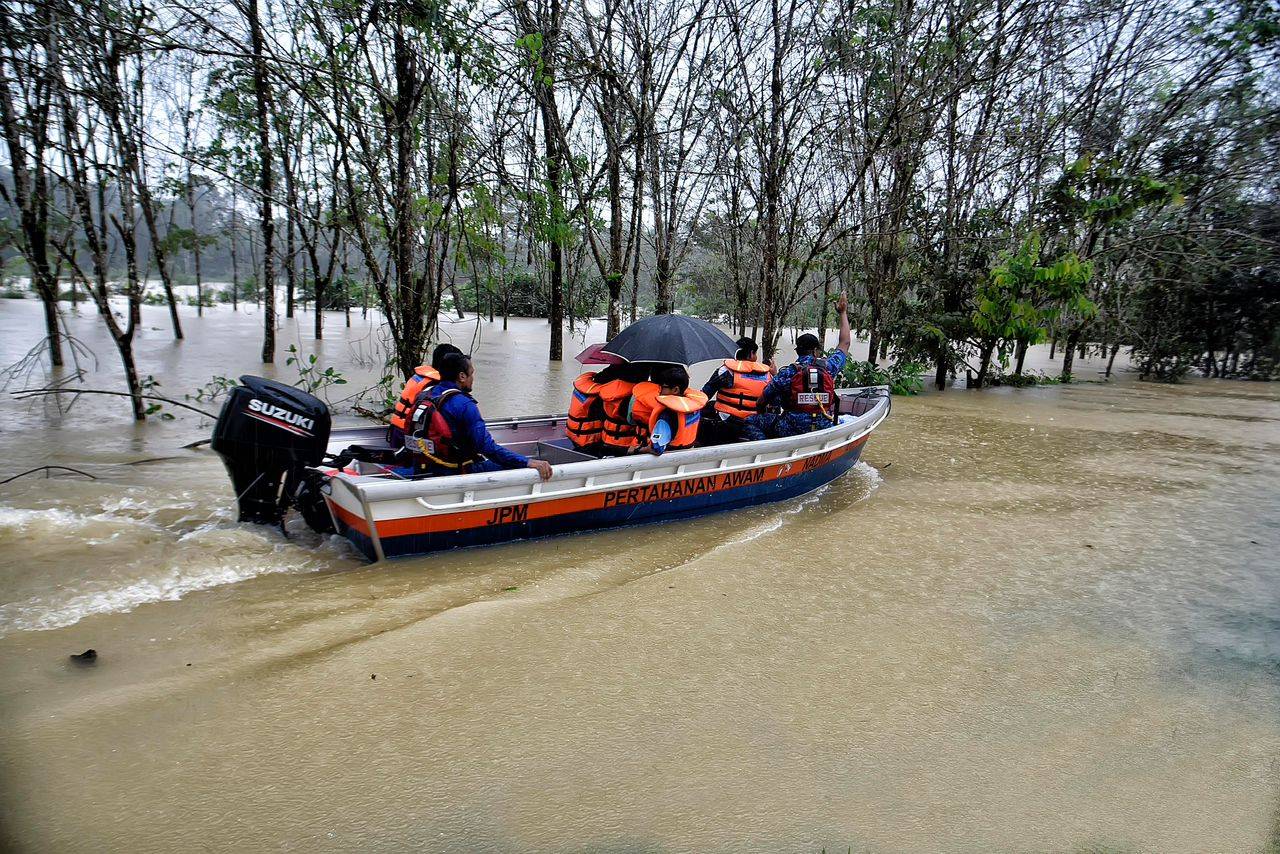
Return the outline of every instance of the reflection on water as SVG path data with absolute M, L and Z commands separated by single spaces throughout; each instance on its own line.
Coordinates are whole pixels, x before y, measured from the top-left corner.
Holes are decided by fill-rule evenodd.
M 194 417 L 134 428 L 117 405 L 83 398 L 69 417 L 48 425 L 44 408 L 0 402 L 0 446 L 13 471 L 49 462 L 77 466 L 100 479 L 25 479 L 0 487 L 0 841 L 28 850 L 468 850 L 1249 851 L 1280 845 L 1280 563 L 1279 389 L 1244 383 L 1114 384 L 900 398 L 855 471 L 811 497 L 692 521 L 365 565 L 339 540 L 234 525 L 226 480 L 214 456 L 179 448 L 208 429 Z M 513 319 L 510 331 L 472 321 L 447 327 L 465 347 L 479 328 L 482 408 L 489 414 L 557 411 L 577 364 L 547 365 L 545 322 Z M 150 313 L 139 360 L 175 397 L 216 375 L 251 371 L 257 320 L 217 309 L 176 345 L 164 337 L 163 313 Z M 335 315 L 322 350 L 358 384 L 375 378 L 364 327 L 346 332 Z M 0 355 L 8 362 L 31 346 L 36 306 L 0 301 Z M 101 387 L 115 384 L 109 352 L 89 316 L 72 328 L 103 357 Z M 98 649 L 97 666 L 72 666 L 67 653 Z

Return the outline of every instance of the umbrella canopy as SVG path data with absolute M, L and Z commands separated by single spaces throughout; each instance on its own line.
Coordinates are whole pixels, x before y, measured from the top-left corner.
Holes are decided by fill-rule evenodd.
M 689 365 L 710 360 L 729 359 L 736 357 L 737 347 L 735 340 L 708 322 L 681 315 L 661 314 L 641 319 L 627 327 L 603 348 L 602 353 L 612 354 L 632 362 L 661 362 L 684 365 Z
M 594 364 L 613 365 L 624 364 L 626 360 L 613 354 L 601 352 L 607 346 L 604 342 L 590 345 L 575 357 L 578 362 L 584 364 Z

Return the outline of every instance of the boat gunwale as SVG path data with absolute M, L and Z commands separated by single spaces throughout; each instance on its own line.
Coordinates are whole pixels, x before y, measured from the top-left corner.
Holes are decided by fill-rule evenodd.
M 540 481 L 535 471 L 526 469 L 413 480 L 391 480 L 375 475 L 351 475 L 345 472 L 334 472 L 332 479 L 339 480 L 360 504 L 366 515 L 372 515 L 370 504 L 416 499 L 423 508 L 422 515 L 446 514 L 486 507 L 554 500 L 572 495 L 616 489 L 619 483 L 575 486 L 559 490 L 543 488 L 557 482 L 632 472 L 633 476 L 647 470 L 672 468 L 674 455 L 680 455 L 674 469 L 651 478 L 642 478 L 645 483 L 658 483 L 711 473 L 720 474 L 753 469 L 765 465 L 791 461 L 845 447 L 871 433 L 889 414 L 891 402 L 886 391 L 869 411 L 826 429 L 796 436 L 683 450 L 660 456 L 646 455 L 586 460 L 556 465 L 550 481 Z M 437 495 L 467 493 L 488 488 L 521 485 L 533 487 L 526 494 L 429 506 L 427 499 Z M 684 467 L 724 458 L 729 455 L 755 458 L 732 466 L 719 466 L 713 470 L 683 471 Z M 507 422 L 494 422 L 492 426 L 515 422 L 522 424 L 559 420 L 555 416 L 548 418 L 511 419 Z M 759 459 L 764 456 L 792 451 L 791 458 Z M 795 451 L 810 445 L 819 445 L 810 453 L 796 455 Z M 820 444 L 813 439 L 827 433 L 827 441 Z

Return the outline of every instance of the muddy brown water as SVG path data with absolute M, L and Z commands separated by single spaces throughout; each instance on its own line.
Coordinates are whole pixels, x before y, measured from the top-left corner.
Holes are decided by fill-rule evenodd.
M 0 845 L 23 851 L 1037 851 L 1274 852 L 1280 840 L 1280 388 L 1231 381 L 1154 387 L 1122 375 L 1111 384 L 899 398 L 855 471 L 818 493 L 792 502 L 697 520 L 366 565 L 340 540 L 236 526 L 222 468 L 209 452 L 180 450 L 210 426 L 195 415 L 134 427 L 119 400 L 83 397 L 65 417 L 40 404 L 0 402 L 1 478 L 44 463 L 79 467 L 99 479 L 26 477 L 0 488 Z M 513 319 L 510 331 L 472 321 L 447 324 L 445 333 L 470 350 L 478 328 L 481 406 L 488 415 L 558 411 L 576 363 L 547 365 L 545 322 Z M 188 341 L 169 341 L 163 311 L 148 308 L 138 360 L 176 397 L 216 375 L 255 371 L 258 315 L 219 308 L 188 323 Z M 372 375 L 371 323 L 334 316 L 319 356 L 361 384 Z M 37 340 L 38 304 L 0 300 L 0 358 L 11 364 Z M 93 386 L 116 387 L 115 358 L 87 311 L 69 326 L 99 358 Z M 285 326 L 281 339 L 312 353 L 312 342 Z M 73 665 L 67 654 L 94 647 L 95 665 Z

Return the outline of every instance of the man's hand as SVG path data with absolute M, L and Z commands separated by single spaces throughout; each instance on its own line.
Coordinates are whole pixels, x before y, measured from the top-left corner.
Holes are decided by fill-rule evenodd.
M 848 301 L 845 293 L 841 292 L 836 303 L 836 307 L 839 318 L 839 333 L 837 349 L 843 352 L 847 358 L 850 351 L 852 340 L 849 318 L 847 313 Z
M 771 357 L 768 363 L 768 366 L 770 375 L 776 375 L 778 371 L 778 367 L 776 362 L 776 358 Z
M 551 464 L 544 460 L 536 459 L 530 459 L 528 463 L 528 467 L 537 471 L 542 481 L 548 481 L 552 476 L 553 472 Z

